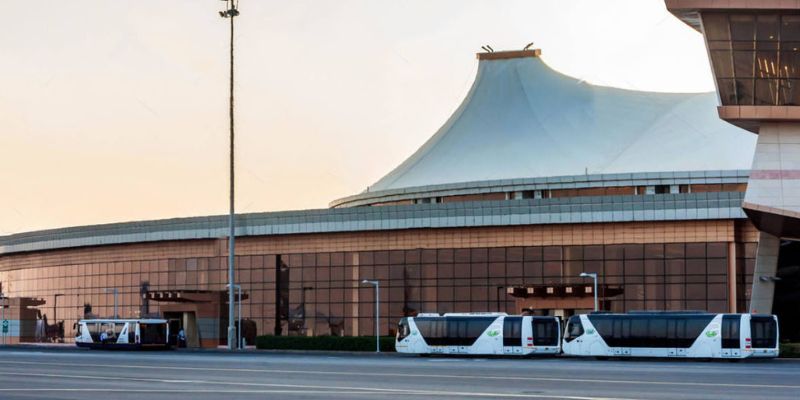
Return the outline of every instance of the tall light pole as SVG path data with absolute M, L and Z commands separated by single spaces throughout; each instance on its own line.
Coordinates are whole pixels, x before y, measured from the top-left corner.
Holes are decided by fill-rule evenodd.
M 375 324 L 376 346 L 376 352 L 379 353 L 380 351 L 380 342 L 379 319 L 379 280 L 370 280 L 364 279 L 361 284 L 369 284 L 374 285 L 375 289 Z
M 229 122 L 230 134 L 229 153 L 230 157 L 229 170 L 229 226 L 229 233 L 228 237 L 229 247 L 228 272 L 228 300 L 229 307 L 227 344 L 228 350 L 234 350 L 234 336 L 235 332 L 234 321 L 234 284 L 235 280 L 234 271 L 235 241 L 234 176 L 234 18 L 239 15 L 237 0 L 221 0 L 226 2 L 226 10 L 219 12 L 219 15 L 230 20 L 230 64 L 229 87 Z
M 53 309 L 54 313 L 53 316 L 53 321 L 56 326 L 59 327 L 58 332 L 58 336 L 59 334 L 58 340 L 63 343 L 63 330 L 63 324 L 59 325 L 57 318 L 57 309 L 58 297 L 63 296 L 65 295 L 62 293 L 57 293 L 55 294 L 54 295 L 54 304 Z
M 308 286 L 306 287 L 302 287 L 301 300 L 302 307 L 303 323 L 303 335 L 307 335 L 307 321 L 308 319 L 306 303 L 306 292 L 314 289 L 314 287 Z M 312 328 L 312 334 L 313 332 L 313 326 Z
M 242 290 L 240 285 L 232 285 L 237 290 L 238 294 L 238 318 L 237 341 L 237 348 L 243 348 L 242 343 L 242 333 L 241 329 L 242 329 L 241 325 L 242 321 Z M 227 288 L 230 285 L 226 285 Z
M 2 328 L 2 344 L 5 345 L 6 343 L 6 337 L 7 331 L 9 327 L 5 325 L 7 323 L 5 319 L 5 299 L 6 299 L 4 294 L 0 292 L 0 308 L 2 308 L 2 317 L 0 317 L 0 323 L 1 321 L 4 325 Z
M 57 309 L 58 297 L 63 296 L 65 295 L 62 293 L 57 293 L 55 294 L 54 295 L 54 301 L 53 312 L 54 310 L 53 318 L 54 322 L 58 323 L 57 322 Z
M 579 277 L 591 277 L 593 280 L 594 286 L 593 290 L 594 300 L 594 311 L 598 311 L 598 291 L 597 293 L 598 285 L 598 277 L 597 273 L 592 273 L 582 272 Z
M 117 302 L 118 290 L 115 286 L 115 288 L 105 288 L 105 292 L 108 293 L 108 292 L 112 292 L 114 297 L 113 313 L 113 317 L 114 319 L 118 318 L 117 309 Z

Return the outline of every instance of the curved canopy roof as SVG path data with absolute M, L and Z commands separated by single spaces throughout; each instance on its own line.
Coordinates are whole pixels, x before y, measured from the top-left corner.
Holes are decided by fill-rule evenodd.
M 499 53 L 480 61 L 476 79 L 466 98 L 442 128 L 408 159 L 369 188 L 370 192 L 459 182 L 573 175 L 644 172 L 750 169 L 756 136 L 721 120 L 716 113 L 717 98 L 714 92 L 685 94 L 634 91 L 593 85 L 559 73 L 547 66 L 534 51 L 513 53 L 512 58 L 498 57 Z

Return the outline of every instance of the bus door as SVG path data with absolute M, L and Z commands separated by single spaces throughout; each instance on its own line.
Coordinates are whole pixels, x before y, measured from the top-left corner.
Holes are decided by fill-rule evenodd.
M 168 343 L 172 346 L 179 346 L 178 339 L 178 334 L 183 327 L 182 324 L 182 319 L 176 318 L 169 318 L 168 321 L 170 335 L 169 333 Z
M 723 315 L 722 319 L 721 336 L 721 357 L 735 357 L 737 358 L 741 356 L 741 325 L 742 315 Z
M 523 317 L 505 317 L 503 323 L 503 354 L 522 354 L 522 321 Z
M 685 357 L 687 349 L 695 339 L 690 337 L 687 341 L 687 323 L 685 319 L 681 318 L 669 318 L 667 321 L 667 340 L 670 344 L 668 348 L 668 356 L 673 357 Z
M 533 335 L 532 345 L 536 347 L 558 347 L 560 340 L 559 341 L 560 330 L 558 320 L 554 318 L 540 318 L 534 317 L 531 324 Z

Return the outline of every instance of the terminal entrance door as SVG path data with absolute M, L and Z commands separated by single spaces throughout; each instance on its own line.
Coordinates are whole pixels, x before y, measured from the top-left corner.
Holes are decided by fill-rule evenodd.
M 170 312 L 164 313 L 164 318 L 168 320 L 170 336 L 170 343 L 177 346 L 178 342 L 177 338 L 179 330 L 183 329 L 186 337 L 186 347 L 191 348 L 196 348 L 200 347 L 200 343 L 199 332 L 197 324 L 196 312 L 188 311 L 186 312 Z
M 774 278 L 766 276 L 755 276 L 754 279 L 773 279 L 775 287 L 772 313 L 778 316 L 781 339 L 792 341 L 800 341 L 800 241 L 783 240 L 780 245 L 777 271 Z

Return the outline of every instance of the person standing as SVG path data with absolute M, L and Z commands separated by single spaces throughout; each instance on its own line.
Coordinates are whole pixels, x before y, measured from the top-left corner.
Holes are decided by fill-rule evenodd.
M 185 332 L 183 328 L 181 328 L 178 333 L 178 348 L 182 348 L 186 347 L 186 339 Z

